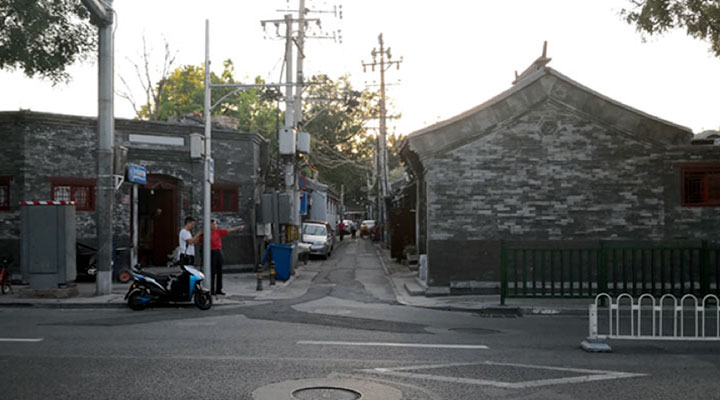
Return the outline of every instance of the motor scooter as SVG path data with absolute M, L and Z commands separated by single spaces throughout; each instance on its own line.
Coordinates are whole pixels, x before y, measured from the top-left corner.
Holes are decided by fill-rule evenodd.
M 181 273 L 174 275 L 159 275 L 144 271 L 137 265 L 131 268 L 133 276 L 133 282 L 125 296 L 130 308 L 137 311 L 142 310 L 152 303 L 168 303 L 193 302 L 200 310 L 209 310 L 212 305 L 212 297 L 209 291 L 202 288 L 201 282 L 205 279 L 204 274 L 191 266 L 180 265 Z

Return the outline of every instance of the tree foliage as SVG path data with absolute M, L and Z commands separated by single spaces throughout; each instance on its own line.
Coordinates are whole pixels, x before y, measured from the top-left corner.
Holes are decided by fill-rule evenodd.
M 301 128 L 311 134 L 311 154 L 300 159 L 300 166 L 306 176 L 318 175 L 321 182 L 328 184 L 339 194 L 342 185 L 345 190 L 345 203 L 350 206 L 362 207 L 367 199 L 367 182 L 373 175 L 376 135 L 367 128 L 368 122 L 378 116 L 378 94 L 367 89 L 355 90 L 346 76 L 334 80 L 324 75 L 309 78 L 303 93 L 303 119 L 300 123 Z M 204 95 L 204 66 L 185 65 L 176 68 L 155 85 L 157 103 L 151 107 L 143 106 L 138 109 L 137 118 L 167 120 L 172 116 L 181 116 L 189 114 L 202 115 Z M 251 88 L 228 97 L 213 110 L 213 114 L 234 117 L 239 122 L 238 129 L 257 132 L 270 140 L 271 155 L 277 160 L 277 128 L 284 123 L 284 114 L 278 109 L 282 94 L 276 89 Z M 236 78 L 232 61 L 225 60 L 220 75 L 211 73 L 212 83 L 242 83 Z M 399 166 L 397 151 L 398 136 L 388 136 L 389 169 Z M 216 103 L 234 89 L 230 88 L 214 88 L 212 92 L 212 104 Z M 268 182 L 280 182 L 281 172 L 271 167 L 271 176 L 277 171 L 277 180 L 270 176 Z M 253 83 L 265 83 L 258 76 Z M 154 107 L 156 113 L 149 112 Z
M 628 23 L 635 26 L 640 33 L 651 35 L 661 34 L 671 29 L 680 28 L 685 28 L 688 35 L 694 38 L 708 41 L 715 56 L 720 57 L 720 1 L 714 0 L 631 0 L 633 9 L 623 9 L 623 16 Z
M 96 36 L 97 32 L 90 22 L 90 14 L 79 0 L 0 0 L 0 69 L 21 70 L 28 78 L 38 76 L 49 79 L 56 83 L 69 80 L 69 75 L 66 71 L 67 66 L 93 55 L 97 47 Z

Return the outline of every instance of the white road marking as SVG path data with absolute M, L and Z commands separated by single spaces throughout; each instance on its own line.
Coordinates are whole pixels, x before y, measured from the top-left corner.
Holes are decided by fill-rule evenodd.
M 373 342 L 354 342 L 332 341 L 318 341 L 302 340 L 297 342 L 297 344 L 306 345 L 320 345 L 343 346 L 355 346 L 378 347 L 398 347 L 421 348 L 457 349 L 489 349 L 489 347 L 485 345 L 471 345 L 449 344 L 432 344 L 410 343 Z
M 647 376 L 647 374 L 600 370 L 533 365 L 525 364 L 484 361 L 472 363 L 433 364 L 392 368 L 378 368 L 361 370 L 365 372 L 400 377 L 431 380 L 445 382 L 487 386 L 509 389 L 520 389 L 552 385 L 581 383 L 604 380 L 620 379 Z M 483 365 L 547 370 L 580 373 L 585 375 L 569 377 L 512 382 L 498 381 L 416 373 L 412 372 L 400 372 L 453 367 L 468 366 L 473 365 Z
M 43 338 L 0 338 L 0 342 L 40 342 L 44 340 Z

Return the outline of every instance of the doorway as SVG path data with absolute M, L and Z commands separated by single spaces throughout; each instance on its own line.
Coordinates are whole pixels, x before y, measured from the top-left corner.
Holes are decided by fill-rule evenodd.
M 147 184 L 140 187 L 138 191 L 138 262 L 145 266 L 166 266 L 171 259 L 172 253 L 177 245 L 178 227 L 178 214 L 177 179 L 166 175 L 148 174 L 147 179 Z

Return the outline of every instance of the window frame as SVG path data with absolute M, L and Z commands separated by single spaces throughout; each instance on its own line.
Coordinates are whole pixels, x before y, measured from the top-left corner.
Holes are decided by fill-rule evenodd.
M 75 201 L 76 211 L 95 211 L 95 191 L 96 179 L 82 178 L 56 177 L 54 178 L 49 178 L 50 186 L 50 199 L 56 202 L 55 193 L 55 188 L 62 186 L 70 186 L 70 201 Z M 75 199 L 75 194 L 78 187 L 88 187 L 88 206 L 81 206 Z
M 221 184 L 211 184 L 211 212 L 239 212 L 239 193 L 240 185 L 236 184 L 219 183 Z M 228 207 L 225 203 L 227 193 L 232 197 L 231 203 Z M 217 199 L 220 204 L 216 203 L 216 199 L 217 193 L 222 193 Z
M 684 163 L 675 165 L 680 168 L 681 180 L 681 203 L 682 207 L 720 207 L 720 195 L 716 198 L 710 198 L 710 176 L 715 175 L 716 184 L 720 185 L 720 163 Z M 688 196 L 689 194 L 687 188 L 689 175 L 700 175 L 701 183 L 701 196 L 702 198 L 700 202 L 688 202 Z
M 0 176 L 0 187 L 6 187 L 7 189 L 7 204 L 4 204 L 0 203 L 0 211 L 9 211 L 11 208 L 11 189 L 12 177 L 10 176 Z

